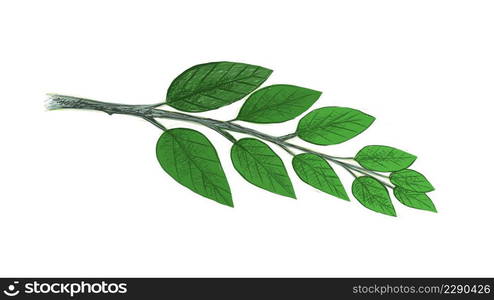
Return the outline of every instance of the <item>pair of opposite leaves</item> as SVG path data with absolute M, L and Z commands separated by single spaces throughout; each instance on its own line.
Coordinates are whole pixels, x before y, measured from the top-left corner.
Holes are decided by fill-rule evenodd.
M 260 86 L 273 71 L 265 68 L 241 63 L 225 62 L 217 62 L 194 66 L 181 74 L 171 84 L 167 93 L 167 104 L 179 110 L 190 112 L 199 112 L 211 110 L 230 104 L 243 98 Z M 181 184 L 206 197 L 226 205 L 233 206 L 229 186 L 214 147 L 204 135 L 191 129 L 177 128 L 162 133 L 157 145 L 157 157 L 163 169 Z M 258 90 L 249 96 L 235 120 L 239 120 L 257 123 L 278 123 L 290 120 L 305 112 L 320 96 L 321 92 L 290 85 L 273 85 Z M 275 193 L 295 198 L 295 194 L 286 170 L 280 158 L 264 143 L 255 139 L 249 138 L 237 141 L 232 147 L 231 156 L 235 169 L 247 180 L 255 185 Z M 354 109 L 338 107 L 325 107 L 312 111 L 301 119 L 295 134 L 305 141 L 320 145 L 338 144 L 350 139 L 364 131 L 375 121 L 373 117 Z M 332 195 L 348 200 L 348 196 L 336 174 L 325 160 L 317 155 L 305 153 L 294 157 L 293 166 L 298 176 L 305 182 Z M 387 146 L 405 155 L 401 159 L 407 160 L 409 154 Z M 369 198 L 367 194 L 356 192 L 364 198 Z M 376 205 L 365 205 L 370 208 Z

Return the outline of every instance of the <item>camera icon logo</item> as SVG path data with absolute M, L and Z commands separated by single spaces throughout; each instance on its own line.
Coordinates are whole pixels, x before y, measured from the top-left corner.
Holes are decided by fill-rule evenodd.
M 14 281 L 14 283 L 9 285 L 7 289 L 3 291 L 5 295 L 10 296 L 14 296 L 18 295 L 20 291 L 18 290 L 16 290 L 16 285 L 20 282 L 18 281 Z

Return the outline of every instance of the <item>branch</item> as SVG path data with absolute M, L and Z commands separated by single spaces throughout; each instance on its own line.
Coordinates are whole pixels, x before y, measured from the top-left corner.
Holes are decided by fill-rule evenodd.
M 242 126 L 231 122 L 200 117 L 183 113 L 157 109 L 156 107 L 163 105 L 163 103 L 148 105 L 131 105 L 97 101 L 88 99 L 56 94 L 49 94 L 49 99 L 46 105 L 47 110 L 70 109 L 82 109 L 102 111 L 110 115 L 115 114 L 129 115 L 139 117 L 146 120 L 161 129 L 166 130 L 164 126 L 155 119 L 158 118 L 170 119 L 197 123 L 216 131 L 235 144 L 236 140 L 228 131 L 250 135 L 277 145 L 290 154 L 295 155 L 290 149 L 295 149 L 300 151 L 317 155 L 326 159 L 342 167 L 356 177 L 353 171 L 374 177 L 379 177 L 387 179 L 388 177 L 382 174 L 362 168 L 344 161 L 344 159 L 353 159 L 346 157 L 337 157 L 314 151 L 310 149 L 291 143 L 285 141 L 297 135 L 294 133 L 279 137 L 272 136 L 247 127 Z M 394 186 L 385 181 L 375 178 L 390 188 L 394 188 Z
M 297 136 L 297 133 L 292 133 L 282 136 L 279 137 L 280 140 L 284 141 L 288 140 Z

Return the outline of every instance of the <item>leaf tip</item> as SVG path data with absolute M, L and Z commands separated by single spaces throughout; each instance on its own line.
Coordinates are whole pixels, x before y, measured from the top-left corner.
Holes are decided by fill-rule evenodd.
M 435 188 L 430 181 L 426 179 L 427 182 L 429 186 L 429 190 L 425 192 L 430 192 L 435 191 Z
M 349 201 L 351 201 L 348 195 L 346 195 L 338 197 L 343 200 L 351 202 Z
M 397 214 L 394 208 L 391 210 L 387 211 L 383 211 L 382 213 L 389 216 L 393 217 L 397 217 Z
M 294 191 L 290 192 L 292 193 L 288 193 L 284 196 L 286 196 L 293 199 L 297 200 L 297 197 Z
M 234 208 L 234 205 L 231 192 L 230 192 L 226 195 L 225 196 L 227 197 L 222 198 L 225 200 L 219 201 L 219 199 L 212 199 L 224 205 L 229 207 Z
M 221 204 L 229 207 L 234 208 L 234 204 L 232 199 L 231 194 L 225 199 L 220 201 L 219 199 L 211 199 Z

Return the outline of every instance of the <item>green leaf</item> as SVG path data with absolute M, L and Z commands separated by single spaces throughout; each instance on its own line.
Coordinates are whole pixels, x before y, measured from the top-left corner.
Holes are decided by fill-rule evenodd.
M 293 157 L 292 164 L 297 175 L 306 183 L 322 191 L 334 196 L 346 200 L 350 200 L 339 178 L 327 161 L 315 154 L 303 153 L 305 154 L 300 154 Z
M 190 112 L 201 112 L 216 109 L 230 104 L 241 99 L 259 87 L 271 74 L 272 70 L 258 66 L 241 63 L 229 62 L 214 62 L 194 66 L 184 72 L 174 79 L 167 91 L 166 103 L 171 106 L 179 110 Z
M 409 207 L 433 212 L 437 212 L 435 206 L 429 197 L 424 193 L 407 190 L 401 187 L 394 187 L 394 193 L 395 197 L 403 204 Z
M 225 175 L 216 151 L 214 147 L 208 139 L 201 133 L 191 129 L 181 128 L 175 128 L 164 132 L 160 137 L 157 143 L 156 152 L 158 160 L 162 168 L 172 177 L 178 182 L 196 193 L 225 205 L 233 207 L 232 198 L 228 182 Z
M 293 198 L 296 198 L 291 182 L 284 165 L 282 161 L 274 151 L 266 144 L 256 139 L 250 138 L 245 138 L 235 142 L 231 149 L 231 159 L 236 170 L 249 182 L 259 187 L 277 194 Z
M 416 156 L 395 148 L 387 146 L 372 145 L 370 146 L 366 146 L 359 151 L 356 156 L 355 159 L 361 166 L 369 170 L 387 172 L 398 171 L 406 168 L 413 164 L 417 157 Z
M 321 92 L 309 89 L 291 85 L 280 84 L 278 85 L 272 85 L 258 90 L 250 95 L 242 107 L 236 119 L 256 123 L 281 123 L 293 119 L 309 109 L 320 96 Z
M 396 213 L 387 190 L 385 186 L 377 180 L 371 177 L 367 176 L 363 176 L 355 179 L 352 185 L 352 192 L 355 197 L 362 205 L 371 210 L 388 215 L 392 216 L 396 216 Z
M 355 109 L 340 107 L 324 107 L 312 111 L 302 118 L 298 125 L 296 133 L 302 139 L 308 142 L 319 145 L 330 145 L 342 143 L 356 136 L 366 130 L 373 122 L 375 118 L 360 111 Z
M 426 178 L 425 176 L 418 172 L 410 169 L 407 169 L 396 172 L 390 174 L 390 181 L 397 186 L 399 186 L 408 190 L 419 192 L 429 192 L 434 190 L 434 188 L 431 184 Z

